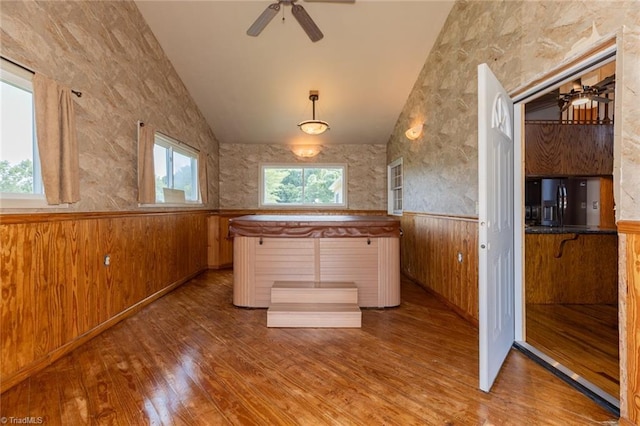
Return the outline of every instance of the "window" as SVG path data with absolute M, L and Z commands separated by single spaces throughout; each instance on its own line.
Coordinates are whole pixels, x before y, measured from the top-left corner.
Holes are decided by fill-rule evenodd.
M 13 207 L 4 202 L 5 199 L 20 200 L 26 202 L 15 207 L 29 207 L 28 201 L 44 201 L 44 193 L 41 176 L 39 156 L 36 142 L 32 74 L 5 60 L 0 60 L 0 122 L 2 122 L 0 140 L 0 196 L 3 200 L 3 207 Z
M 290 165 L 263 165 L 261 172 L 261 193 L 260 206 L 281 206 L 338 207 L 346 207 L 346 165 L 321 165 L 315 164 L 310 166 Z
M 388 165 L 387 171 L 388 181 L 388 214 L 397 215 L 402 215 L 403 211 L 403 159 L 399 158 Z
M 154 147 L 154 166 L 156 197 L 156 203 L 196 203 L 200 202 L 198 183 L 198 152 L 191 148 L 163 134 L 156 133 Z

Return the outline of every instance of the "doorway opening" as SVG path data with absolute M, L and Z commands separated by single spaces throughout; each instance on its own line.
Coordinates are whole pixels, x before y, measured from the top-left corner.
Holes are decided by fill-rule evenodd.
M 522 287 L 517 289 L 520 311 L 517 316 L 516 333 L 516 346 L 539 361 L 553 372 L 618 415 L 620 384 L 618 320 L 618 244 L 615 223 L 613 187 L 613 128 L 615 120 L 615 44 L 611 44 L 570 69 L 566 68 L 527 95 L 516 99 L 516 114 L 520 117 L 522 146 L 515 164 L 519 168 L 520 194 L 516 185 L 516 210 L 522 209 L 521 232 L 516 231 L 516 247 L 521 251 L 515 277 L 521 276 Z

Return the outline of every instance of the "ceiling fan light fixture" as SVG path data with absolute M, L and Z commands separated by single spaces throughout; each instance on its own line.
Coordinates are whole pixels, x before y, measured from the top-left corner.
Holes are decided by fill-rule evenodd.
M 579 106 L 588 104 L 591 100 L 588 94 L 582 93 L 581 93 L 571 101 L 571 105 L 575 107 L 575 106 Z
M 313 106 L 313 116 L 312 120 L 307 120 L 303 121 L 298 124 L 299 128 L 304 132 L 310 135 L 317 135 L 321 134 L 330 129 L 329 124 L 325 121 L 317 120 L 315 116 L 315 103 L 319 98 L 319 92 L 312 90 L 309 93 L 309 98 L 312 102 Z

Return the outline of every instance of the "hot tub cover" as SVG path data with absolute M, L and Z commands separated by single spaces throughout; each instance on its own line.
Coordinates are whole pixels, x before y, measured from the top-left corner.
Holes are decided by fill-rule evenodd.
M 292 237 L 309 238 L 364 237 L 400 237 L 400 220 L 391 217 L 383 216 L 330 215 L 248 215 L 230 219 L 229 224 L 229 236 L 292 238 Z

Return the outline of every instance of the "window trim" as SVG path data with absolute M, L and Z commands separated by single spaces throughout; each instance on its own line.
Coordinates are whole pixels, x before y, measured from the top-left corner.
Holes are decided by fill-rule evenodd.
M 139 203 L 138 207 L 196 207 L 198 208 L 203 206 L 199 179 L 200 169 L 200 151 L 162 132 L 156 131 L 154 134 L 154 149 L 156 145 L 169 149 L 172 154 L 176 152 L 180 154 L 191 158 L 196 164 L 196 170 L 193 179 L 196 186 L 197 200 L 186 200 L 183 202 L 164 202 L 156 200 L 154 203 Z M 173 181 L 173 173 L 170 180 Z
M 404 173 L 403 157 L 401 157 L 388 164 L 387 169 L 387 214 L 395 216 L 402 216 L 404 209 L 404 182 L 405 178 Z M 393 177 L 392 174 L 393 169 L 399 166 L 400 167 L 401 175 L 400 173 L 402 183 L 398 186 L 394 186 L 392 182 Z M 402 198 L 402 208 L 397 210 L 395 208 L 396 201 L 395 194 L 395 190 L 400 190 Z
M 3 58 L 0 61 L 0 77 L 11 84 L 26 90 L 33 91 L 32 84 L 33 74 Z
M 259 207 L 266 209 L 280 209 L 303 210 L 315 209 L 320 210 L 343 209 L 348 208 L 348 167 L 347 163 L 260 163 L 259 168 L 258 184 L 259 186 Z M 266 168 L 299 168 L 303 169 L 320 168 L 341 168 L 343 171 L 343 192 L 342 203 L 338 204 L 270 204 L 264 203 L 265 190 L 264 185 L 264 173 Z
M 41 176 L 41 170 L 36 130 L 35 114 L 32 100 L 33 130 L 33 140 L 32 142 L 33 156 L 32 160 L 34 171 L 33 187 L 36 192 L 30 193 L 22 193 L 0 192 L 0 208 L 5 209 L 56 208 L 67 208 L 69 204 L 63 203 L 64 204 L 51 205 L 47 203 Z M 29 92 L 33 96 L 33 74 L 8 60 L 0 57 L 0 79 L 8 84 Z

